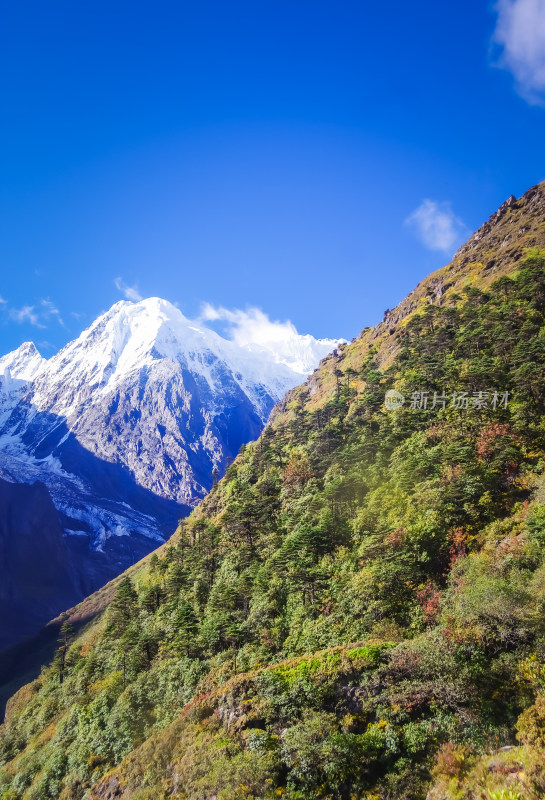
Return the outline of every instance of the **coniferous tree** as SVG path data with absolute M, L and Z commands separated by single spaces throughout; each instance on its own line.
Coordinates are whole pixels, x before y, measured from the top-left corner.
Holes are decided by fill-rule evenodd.
M 122 633 L 135 618 L 138 613 L 138 595 L 129 577 L 125 576 L 120 582 L 110 607 L 111 611 L 111 623 L 115 633 Z
M 58 642 L 59 642 L 59 646 L 56 652 L 55 661 L 57 667 L 59 679 L 59 683 L 62 684 L 64 680 L 66 668 L 66 658 L 69 645 L 74 635 L 74 628 L 66 617 L 60 627 Z
M 176 648 L 181 651 L 185 651 L 189 657 L 195 640 L 195 635 L 198 629 L 198 622 L 192 604 L 184 601 L 176 613 L 175 622 L 175 634 L 174 641 Z

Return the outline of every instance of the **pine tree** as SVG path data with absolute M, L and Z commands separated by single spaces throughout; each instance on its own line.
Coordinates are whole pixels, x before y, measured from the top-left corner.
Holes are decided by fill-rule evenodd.
M 177 611 L 175 619 L 175 629 L 176 631 L 174 641 L 176 648 L 185 652 L 189 657 L 198 627 L 198 621 L 193 608 L 189 602 L 184 602 Z
M 58 641 L 60 645 L 56 652 L 55 659 L 55 663 L 57 667 L 59 678 L 59 683 L 63 684 L 66 668 L 66 657 L 70 642 L 73 638 L 75 632 L 73 627 L 66 617 L 65 617 L 60 629 Z
M 111 604 L 111 623 L 115 633 L 123 633 L 129 624 L 138 614 L 138 595 L 129 577 L 125 576 L 121 581 L 119 585 L 115 596 Z

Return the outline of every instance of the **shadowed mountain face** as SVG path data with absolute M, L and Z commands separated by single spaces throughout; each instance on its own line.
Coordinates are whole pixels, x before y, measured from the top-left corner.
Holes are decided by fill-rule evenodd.
M 7 480 L 0 478 L 3 489 L 0 522 L 2 535 L 0 553 L 0 598 L 6 610 L 0 617 L 0 650 L 36 632 L 49 619 L 78 602 L 154 549 L 168 538 L 178 522 L 190 509 L 138 485 L 127 466 L 102 460 L 84 448 L 68 430 L 65 421 L 43 411 L 20 439 L 33 457 L 25 459 L 0 451 L 0 472 Z M 36 429 L 37 424 L 41 431 L 50 430 L 51 434 L 40 437 Z M 64 439 L 62 453 L 55 447 L 59 439 Z
M 0 618 L 2 622 L 0 630 L 0 649 L 28 635 L 62 610 L 70 606 L 79 598 L 81 589 L 71 568 L 70 552 L 65 543 L 60 519 L 46 486 L 39 482 L 29 485 L 8 483 L 0 478 Z

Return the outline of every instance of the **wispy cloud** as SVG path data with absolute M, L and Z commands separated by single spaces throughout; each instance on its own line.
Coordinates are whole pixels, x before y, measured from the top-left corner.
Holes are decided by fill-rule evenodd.
M 466 226 L 454 213 L 449 203 L 441 203 L 425 198 L 420 205 L 406 218 L 405 224 L 411 228 L 426 247 L 431 250 L 451 253 L 461 241 L 467 232 Z
M 45 328 L 46 326 L 41 322 L 34 305 L 26 305 L 18 309 L 16 308 L 9 308 L 9 315 L 10 319 L 19 323 L 23 323 L 27 322 L 36 327 Z
M 137 302 L 143 299 L 141 295 L 138 290 L 137 286 L 130 286 L 124 283 L 121 277 L 117 277 L 114 281 L 116 288 L 124 295 L 126 299 Z
M 43 340 L 36 342 L 36 346 L 40 352 L 40 353 L 44 351 L 45 350 L 55 350 L 57 349 L 54 344 L 50 342 L 47 340 Z
M 40 312 L 43 317 L 47 318 L 52 317 L 56 318 L 58 322 L 62 327 L 66 327 L 60 313 L 59 309 L 48 299 L 42 299 L 40 302 Z
M 499 0 L 495 7 L 498 17 L 492 41 L 499 49 L 499 57 L 495 65 L 511 71 L 515 79 L 517 90 L 529 103 L 541 105 L 545 103 L 545 0 Z
M 6 315 L 8 319 L 17 323 L 22 324 L 27 323 L 35 327 L 43 329 L 47 327 L 49 322 L 54 318 L 61 326 L 66 327 L 58 309 L 50 299 L 42 299 L 33 304 L 26 304 L 19 308 L 10 305 L 4 298 L 0 298 L 0 310 Z

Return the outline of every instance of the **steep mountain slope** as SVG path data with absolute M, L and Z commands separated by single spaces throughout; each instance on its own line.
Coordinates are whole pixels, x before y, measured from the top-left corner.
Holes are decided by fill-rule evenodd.
M 47 362 L 29 342 L 0 360 L 0 473 L 6 480 L 30 483 L 37 480 L 45 482 L 60 513 L 83 597 L 157 546 L 210 488 L 215 475 L 222 474 L 229 458 L 233 458 L 242 444 L 258 436 L 275 401 L 316 366 L 318 360 L 335 346 L 335 341 L 294 335 L 275 349 L 254 345 L 240 346 L 185 318 L 175 306 L 157 297 L 136 303 L 119 302 Z
M 399 351 L 405 325 L 413 315 L 424 313 L 429 305 L 442 307 L 456 305 L 458 295 L 466 288 L 488 289 L 494 281 L 512 272 L 529 247 L 543 247 L 544 238 L 545 198 L 544 183 L 530 188 L 519 200 L 512 196 L 460 247 L 449 264 L 435 271 L 422 281 L 393 309 L 386 311 L 382 322 L 374 327 L 364 329 L 353 344 L 343 352 L 342 357 L 348 369 L 355 367 L 370 347 L 376 348 L 376 362 L 381 368 L 388 367 Z M 329 366 L 309 378 L 309 408 L 319 407 L 337 382 L 333 371 Z M 289 405 L 292 395 L 288 392 L 274 412 L 285 411 Z M 365 383 L 355 375 L 356 388 L 361 390 Z M 337 350 L 343 351 L 342 344 Z
M 306 384 L 288 393 L 258 441 L 245 446 L 219 483 L 168 543 L 117 582 L 111 603 L 75 638 L 66 630 L 53 665 L 11 699 L 0 737 L 0 783 L 6 799 L 198 800 L 283 797 L 292 800 L 408 800 L 503 797 L 536 800 L 545 792 L 542 752 L 545 739 L 545 336 L 545 184 L 504 207 L 457 255 L 452 265 L 427 279 L 380 324 L 326 360 Z M 407 399 L 393 411 L 385 408 L 385 392 L 394 390 Z M 514 233 L 508 250 L 503 245 L 506 227 Z

